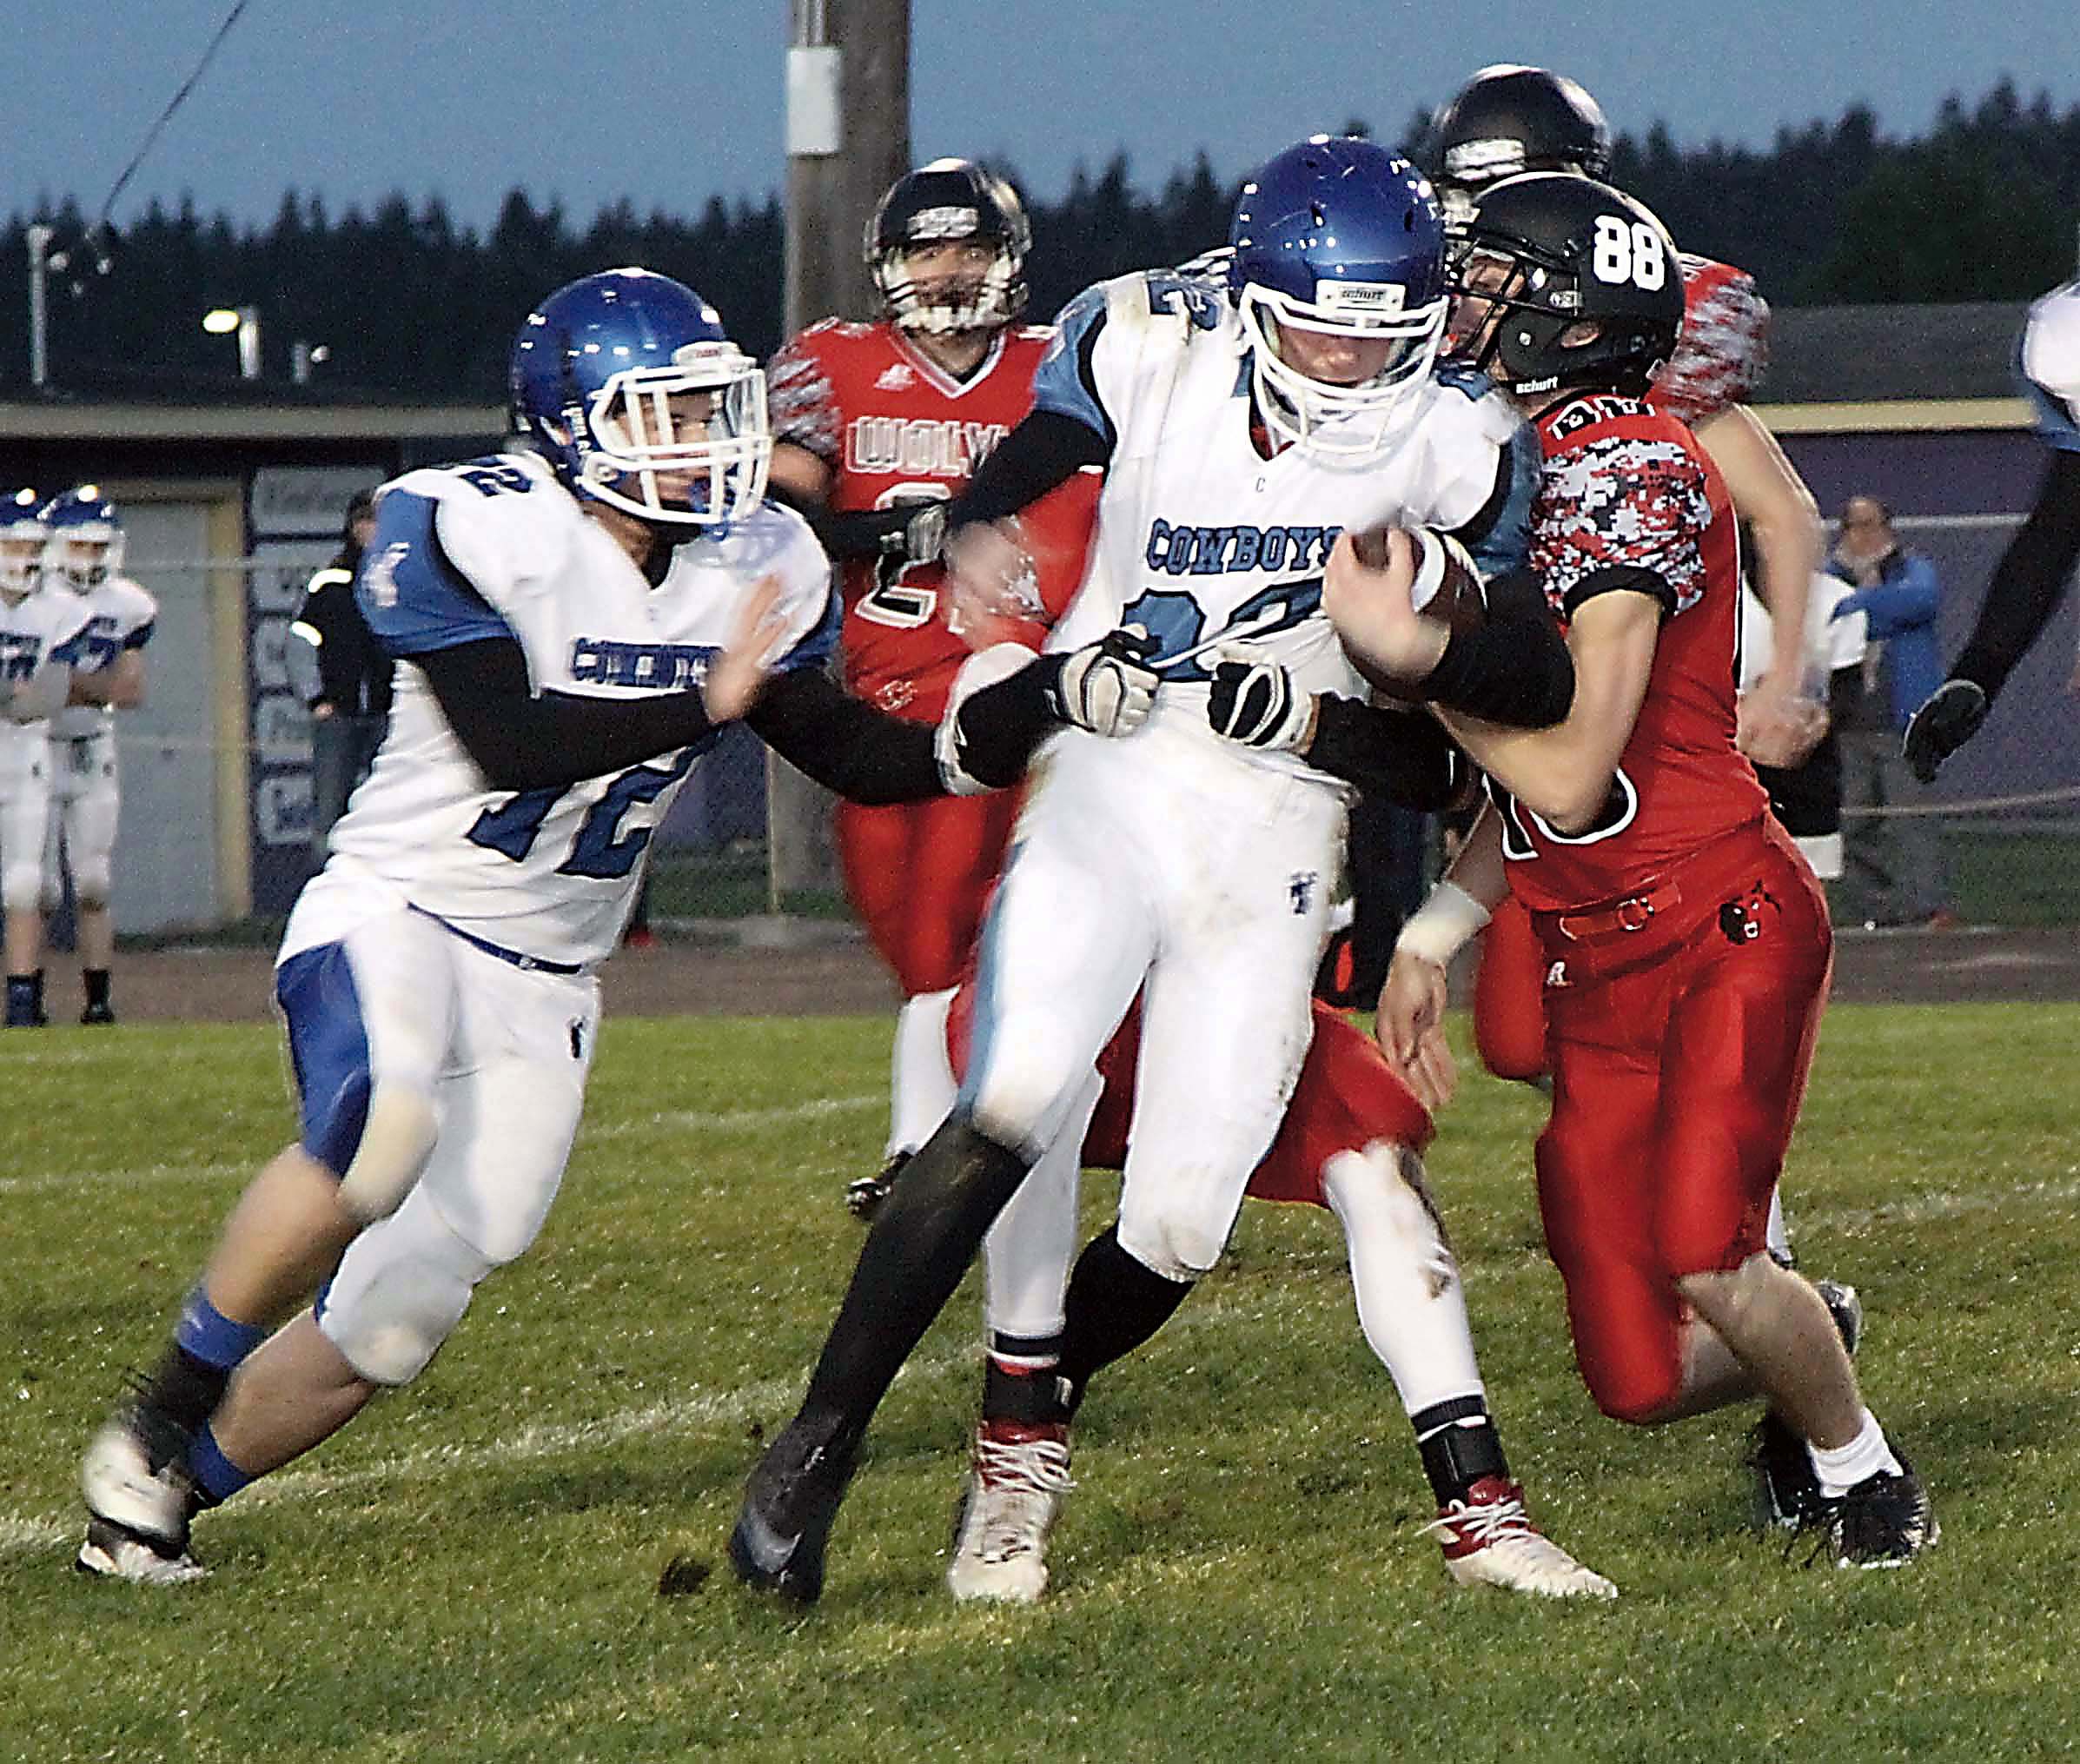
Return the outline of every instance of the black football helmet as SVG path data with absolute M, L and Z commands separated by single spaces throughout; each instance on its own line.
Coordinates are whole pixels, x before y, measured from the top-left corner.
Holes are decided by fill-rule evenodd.
M 1030 244 L 1030 228 L 1022 202 L 1008 182 L 972 162 L 944 157 L 903 176 L 885 192 L 866 229 L 864 249 L 868 266 L 889 318 L 900 328 L 938 334 L 1003 328 L 1016 320 L 1028 300 L 1023 265 Z M 913 249 L 946 242 L 971 241 L 994 247 L 995 261 L 977 282 L 948 291 L 921 289 L 911 275 L 906 261 Z
M 1498 63 L 1481 70 L 1434 116 L 1433 127 L 1439 162 L 1436 180 L 1448 221 L 1460 218 L 1473 193 L 1488 183 L 1527 171 L 1569 171 L 1600 179 L 1609 164 L 1612 138 L 1604 114 L 1594 98 L 1574 81 L 1540 68 Z
M 1459 245 L 1451 268 L 1454 291 L 1463 302 L 1486 302 L 1486 311 L 1468 325 L 1464 305 L 1454 316 L 1454 357 L 1522 395 L 1574 387 L 1639 395 L 1674 348 L 1685 313 L 1684 282 L 1675 248 L 1663 226 L 1646 206 L 1606 184 L 1581 176 L 1530 172 L 1480 189 L 1469 216 L 1454 230 Z

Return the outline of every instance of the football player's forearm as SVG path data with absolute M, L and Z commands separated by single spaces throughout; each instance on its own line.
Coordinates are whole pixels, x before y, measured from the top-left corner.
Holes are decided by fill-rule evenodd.
M 1311 766 L 1354 786 L 1366 795 L 1416 811 L 1433 812 L 1447 807 L 1456 799 L 1466 775 L 1454 744 L 1434 720 L 1422 713 L 1371 706 L 1355 700 L 1325 694 L 1316 698 L 1315 733 L 1302 754 Z
M 745 721 L 776 753 L 820 785 L 851 801 L 872 806 L 919 800 L 945 793 L 935 755 L 934 726 L 899 720 L 847 693 L 823 674 L 805 670 L 779 676 L 770 684 Z
M 1058 412 L 1037 410 L 1029 413 L 984 459 L 967 487 L 956 496 L 949 511 L 949 527 L 1004 518 L 1024 508 L 1089 465 L 1103 465 L 1111 452 L 1105 438 L 1083 422 Z
M 1760 594 L 1772 616 L 1772 654 L 1769 675 L 1793 693 L 1802 685 L 1812 576 L 1818 571 L 1823 554 L 1823 532 L 1814 497 L 1769 432 L 1745 406 L 1734 406 L 1711 414 L 1694 426 L 1694 434 L 1724 478 L 1738 514 L 1752 527 L 1759 555 Z
M 423 672 L 458 740 L 494 789 L 526 790 L 571 785 L 627 768 L 700 740 L 713 730 L 697 691 L 663 692 L 639 699 L 610 700 L 548 692 L 533 693 L 520 647 L 508 639 L 494 639 L 407 658 Z
M 2011 672 L 2047 625 L 2067 590 L 2077 562 L 2080 562 L 2080 453 L 2057 451 L 2046 473 L 2034 509 L 1997 565 L 1985 602 L 1966 646 L 1950 671 L 1951 677 L 1973 680 L 1992 699 L 1997 696 Z

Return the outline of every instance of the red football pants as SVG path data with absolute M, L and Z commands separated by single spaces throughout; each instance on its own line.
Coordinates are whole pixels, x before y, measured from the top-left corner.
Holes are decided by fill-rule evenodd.
M 1641 930 L 1570 940 L 1550 913 L 1534 915 L 1547 964 L 1560 963 L 1563 978 L 1544 988 L 1554 1089 L 1553 1113 L 1535 1150 L 1539 1196 L 1549 1252 L 1563 1279 L 1579 1368 L 1600 1409 L 1619 1420 L 1646 1421 L 1667 1410 L 1681 1388 L 1681 1330 L 1688 1314 L 1674 1283 L 1682 1275 L 1733 1269 L 1762 1249 L 1769 1205 L 1802 1099 L 1830 976 L 1832 943 L 1824 899 L 1810 869 L 1773 821 L 1735 835 L 1673 874 L 1683 899 Z
M 1547 1071 L 1546 1005 L 1542 990 L 1547 962 L 1528 910 L 1511 894 L 1496 908 L 1482 935 L 1474 999 L 1474 1029 L 1476 1049 L 1485 1067 L 1499 1078 L 1529 1081 Z
M 990 888 L 1001 869 L 1022 797 L 1016 790 L 966 797 L 944 797 L 904 805 L 867 806 L 839 801 L 834 832 L 847 893 L 905 997 L 947 990 L 959 984 L 965 972 Z

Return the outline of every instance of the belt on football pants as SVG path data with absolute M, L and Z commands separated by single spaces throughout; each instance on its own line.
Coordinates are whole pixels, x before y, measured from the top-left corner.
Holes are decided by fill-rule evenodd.
M 1633 933 L 1645 929 L 1657 916 L 1675 907 L 1683 899 L 1679 885 L 1672 880 L 1644 892 L 1619 900 L 1609 906 L 1586 912 L 1559 914 L 1554 922 L 1561 935 L 1573 941 L 1586 941 L 1616 933 Z
M 560 975 L 576 975 L 585 972 L 583 965 L 556 962 L 517 952 L 474 935 L 420 907 L 414 906 L 411 909 L 432 919 L 449 932 L 467 944 L 526 972 L 540 972 Z

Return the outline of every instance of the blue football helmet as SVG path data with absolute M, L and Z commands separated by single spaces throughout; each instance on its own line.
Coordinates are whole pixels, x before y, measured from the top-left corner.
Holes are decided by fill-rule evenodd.
M 49 531 L 40 517 L 42 500 L 34 489 L 23 487 L 7 494 L 0 502 L 0 595 L 11 602 L 21 600 L 39 587 Z
M 763 370 L 728 339 L 712 307 L 676 281 L 636 267 L 595 273 L 558 289 L 525 319 L 509 364 L 513 427 L 531 440 L 572 491 L 650 521 L 719 529 L 755 510 L 764 497 L 772 448 Z M 706 395 L 705 417 L 672 407 L 685 395 Z
M 1252 347 L 1254 385 L 1261 414 L 1274 433 L 1312 453 L 1355 462 L 1380 451 L 1404 402 L 1429 379 L 1448 313 L 1442 223 L 1428 181 L 1408 161 L 1364 139 L 1315 136 L 1273 157 L 1243 186 L 1231 224 L 1229 285 Z M 1295 331 L 1357 341 L 1381 364 L 1355 384 L 1314 377 L 1288 360 L 1281 337 Z
M 47 567 L 54 568 L 67 587 L 83 593 L 103 584 L 121 566 L 123 534 L 116 508 L 96 484 L 87 483 L 67 491 L 43 507 L 39 517 L 48 533 Z

